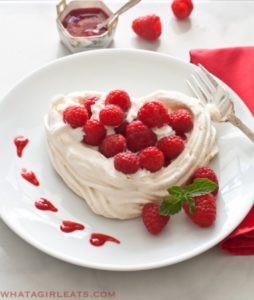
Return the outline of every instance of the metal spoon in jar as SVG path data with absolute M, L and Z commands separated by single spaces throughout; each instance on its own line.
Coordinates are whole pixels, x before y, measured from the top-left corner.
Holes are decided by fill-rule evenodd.
M 142 0 L 131 0 L 125 4 L 112 15 L 107 19 L 104 22 L 100 23 L 96 26 L 96 30 L 100 31 L 99 30 L 105 27 L 108 27 L 108 25 L 116 20 L 120 15 L 128 10 L 132 7 L 140 2 Z

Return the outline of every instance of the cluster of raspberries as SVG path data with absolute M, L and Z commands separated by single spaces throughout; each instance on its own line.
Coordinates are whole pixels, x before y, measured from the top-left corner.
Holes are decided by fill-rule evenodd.
M 191 211 L 189 203 L 187 201 L 182 205 L 183 210 L 191 221 L 197 225 L 204 228 L 209 227 L 213 225 L 216 219 L 217 207 L 217 201 L 216 196 L 219 189 L 219 185 L 218 178 L 215 172 L 209 167 L 204 166 L 198 168 L 194 173 L 190 179 L 190 182 L 194 182 L 192 181 L 199 178 L 208 179 L 217 184 L 217 188 L 213 192 L 193 197 L 193 203 L 195 207 L 195 212 Z M 146 204 L 143 206 L 142 215 L 143 222 L 148 232 L 154 235 L 160 234 L 169 222 L 171 217 L 170 215 L 160 215 L 160 204 L 151 202 Z
M 99 97 L 85 97 L 83 105 L 72 105 L 66 108 L 63 114 L 63 120 L 73 128 L 82 127 L 84 134 L 83 142 L 88 145 L 94 146 L 98 146 L 98 150 L 107 158 L 114 157 L 114 165 L 115 169 L 125 174 L 132 174 L 137 172 L 140 168 L 145 169 L 151 172 L 155 172 L 166 166 L 183 151 L 185 144 L 186 133 L 192 130 L 193 126 L 193 118 L 191 112 L 186 109 L 180 109 L 173 112 L 169 113 L 167 109 L 161 102 L 155 101 L 148 102 L 141 106 L 134 121 L 128 123 L 126 119 L 126 115 L 131 106 L 131 102 L 129 94 L 122 90 L 114 90 L 107 95 L 105 101 L 105 106 L 100 110 L 98 119 L 91 118 L 92 114 L 91 106 L 95 104 Z M 176 133 L 159 139 L 152 129 L 161 127 L 164 126 L 170 126 Z M 107 135 L 107 128 L 108 126 L 114 129 L 114 134 Z

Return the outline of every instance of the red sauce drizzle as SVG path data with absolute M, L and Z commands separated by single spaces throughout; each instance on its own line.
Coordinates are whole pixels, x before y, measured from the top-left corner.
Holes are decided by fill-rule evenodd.
M 17 156 L 20 157 L 22 157 L 22 154 L 24 149 L 29 142 L 29 139 L 23 136 L 18 136 L 14 139 L 14 143 L 16 147 Z
M 79 223 L 78 223 L 71 221 L 65 220 L 63 221 L 62 222 L 62 223 L 60 227 L 61 231 L 66 232 L 64 233 L 68 233 L 78 230 L 84 230 L 85 228 L 85 226 Z
M 40 210 L 48 211 L 57 212 L 58 210 L 50 201 L 44 198 L 39 198 L 41 199 L 35 202 L 35 207 Z
M 92 233 L 90 237 L 90 242 L 92 245 L 97 247 L 102 246 L 107 242 L 111 242 L 115 243 L 120 244 L 120 241 L 115 238 L 114 237 L 99 233 Z M 66 233 L 70 233 L 77 230 L 84 230 L 85 226 L 82 224 L 67 220 L 63 220 L 60 226 L 60 230 Z M 57 212 L 58 210 L 50 201 L 44 198 L 41 198 L 33 203 L 37 209 L 47 211 Z M 29 142 L 29 139 L 23 136 L 17 136 L 14 140 L 14 144 L 16 145 L 17 153 L 17 157 L 22 157 L 23 150 Z M 40 184 L 34 172 L 23 167 L 21 171 L 21 176 L 27 181 L 35 186 L 39 186 Z
M 113 242 L 119 244 L 120 244 L 120 241 L 115 238 L 104 234 L 96 233 L 92 233 L 90 239 L 90 243 L 94 246 L 98 246 L 96 247 L 102 246 L 107 242 Z
M 21 171 L 21 176 L 26 180 L 32 184 L 36 186 L 39 186 L 40 184 L 34 172 L 26 169 L 24 167 Z

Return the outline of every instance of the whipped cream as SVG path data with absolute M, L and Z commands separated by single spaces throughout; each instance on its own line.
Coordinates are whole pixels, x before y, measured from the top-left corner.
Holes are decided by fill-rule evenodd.
M 148 202 L 160 202 L 167 194 L 167 188 L 174 185 L 183 185 L 198 167 L 207 164 L 217 154 L 216 131 L 211 121 L 210 111 L 200 100 L 177 92 L 157 91 L 147 96 L 137 99 L 132 99 L 132 107 L 126 117 L 127 121 L 132 121 L 137 114 L 138 109 L 146 102 L 154 100 L 162 102 L 170 111 L 185 107 L 192 111 L 194 124 L 193 130 L 188 134 L 184 151 L 168 166 L 154 173 L 144 170 L 139 170 L 136 174 L 126 175 L 114 169 L 113 158 L 108 159 L 98 152 L 98 147 L 93 147 L 81 143 L 83 137 L 82 128 L 73 129 L 63 122 L 63 110 L 70 105 L 82 105 L 85 97 L 90 96 L 96 96 L 100 98 L 92 108 L 93 118 L 97 117 L 100 109 L 105 100 L 106 94 L 92 91 L 71 93 L 67 95 L 60 95 L 54 98 L 49 111 L 45 118 L 45 126 L 49 153 L 53 166 L 64 181 L 74 192 L 84 199 L 92 210 L 97 214 L 110 218 L 127 219 L 139 216 L 144 204 Z M 173 134 L 173 130 L 167 125 L 160 128 L 152 128 L 159 138 Z M 108 128 L 110 134 L 113 128 Z

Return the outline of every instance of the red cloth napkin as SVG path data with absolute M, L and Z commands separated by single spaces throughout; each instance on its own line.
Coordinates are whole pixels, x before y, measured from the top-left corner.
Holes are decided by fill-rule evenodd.
M 254 47 L 235 47 L 233 48 L 225 48 L 209 50 L 204 49 L 192 50 L 190 52 L 190 61 L 195 64 L 201 63 L 204 66 L 213 74 L 219 78 L 232 88 L 240 97 L 245 103 L 254 116 L 254 82 L 253 78 L 254 66 Z M 254 205 L 249 213 L 239 226 L 225 239 L 220 244 L 220 248 L 225 251 L 235 255 L 254 255 Z

